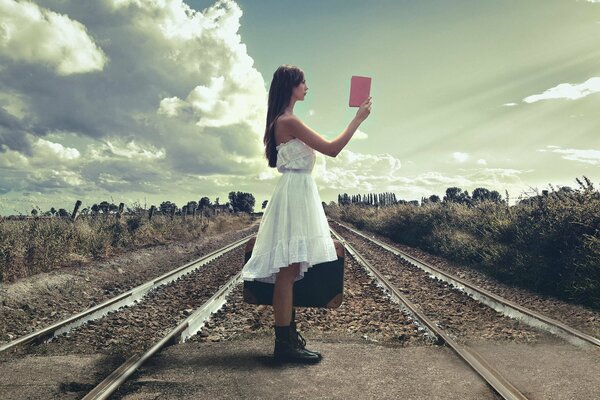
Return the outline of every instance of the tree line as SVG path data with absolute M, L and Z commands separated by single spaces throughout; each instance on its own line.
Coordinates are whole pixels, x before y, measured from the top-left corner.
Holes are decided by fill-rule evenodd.
M 368 206 L 380 207 L 398 204 L 405 204 L 417 206 L 432 203 L 448 202 L 471 205 L 485 201 L 489 201 L 501 204 L 506 202 L 502 197 L 498 191 L 492 190 L 491 191 L 485 188 L 476 188 L 470 196 L 469 191 L 456 187 L 451 187 L 446 189 L 445 196 L 442 198 L 435 194 L 428 197 L 422 197 L 420 204 L 418 200 L 408 200 L 397 199 L 395 193 L 390 192 L 349 195 L 346 193 L 338 194 L 338 205 L 343 206 L 343 205 L 358 204 Z
M 216 197 L 213 202 L 209 197 L 204 196 L 197 201 L 189 201 L 180 207 L 174 201 L 162 201 L 156 211 L 166 215 L 188 215 L 197 212 L 214 212 L 218 210 L 222 212 L 240 212 L 253 213 L 255 202 L 255 196 L 251 193 L 236 191 L 231 191 L 228 196 L 229 201 L 224 204 L 220 204 L 220 198 Z M 118 205 L 108 201 L 103 201 L 98 203 L 94 203 L 91 207 L 85 207 L 80 212 L 81 215 L 89 215 L 93 216 L 102 214 L 105 215 L 118 213 L 123 211 L 124 203 Z M 31 209 L 31 216 L 71 217 L 71 213 L 63 208 L 56 209 L 55 207 L 51 207 L 48 211 L 43 212 L 38 208 Z M 125 207 L 128 213 L 133 213 L 146 210 L 137 203 L 130 207 Z M 264 203 L 263 208 L 267 205 Z

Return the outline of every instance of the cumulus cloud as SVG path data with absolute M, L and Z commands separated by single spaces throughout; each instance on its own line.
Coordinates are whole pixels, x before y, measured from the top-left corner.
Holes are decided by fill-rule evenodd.
M 456 161 L 460 163 L 463 163 L 467 161 L 469 157 L 469 155 L 468 153 L 460 152 L 453 152 L 452 154 L 452 158 Z
M 116 0 L 82 2 L 77 0 L 40 0 L 34 4 L 26 1 L 0 0 L 0 60 L 4 59 L 0 73 L 0 151 L 2 163 L 12 166 L 0 180 L 1 193 L 54 193 L 61 196 L 70 192 L 87 194 L 113 192 L 116 199 L 123 193 L 196 193 L 217 188 L 216 182 L 242 182 L 267 171 L 262 152 L 262 137 L 267 100 L 265 83 L 238 32 L 243 10 L 232 0 L 219 0 L 202 11 L 193 10 L 181 0 L 150 1 Z
M 84 25 L 66 15 L 60 14 L 27 1 L 0 0 L 0 57 L 19 63 L 49 65 L 58 75 L 66 75 L 91 72 L 102 70 L 108 60 L 105 54 L 88 33 Z
M 40 138 L 38 138 L 34 145 L 36 152 L 40 154 L 53 154 L 60 159 L 68 160 L 72 160 L 76 159 L 80 157 L 80 152 L 75 148 L 66 147 L 59 143 L 57 143 Z
M 546 152 L 560 154 L 563 159 L 594 165 L 600 164 L 600 150 L 592 149 L 583 149 L 561 148 L 557 146 L 550 145 L 543 149 L 538 149 L 537 152 Z
M 477 162 L 478 165 L 487 165 L 487 161 L 484 159 L 478 159 Z
M 150 145 L 143 146 L 136 144 L 134 140 L 126 143 L 119 141 L 113 142 L 108 140 L 100 145 L 89 145 L 87 149 L 88 151 L 88 158 L 94 160 L 103 160 L 119 158 L 133 159 L 140 161 L 150 161 L 165 158 L 165 149 L 158 149 Z
M 397 174 L 401 167 L 401 161 L 398 159 L 388 154 L 380 154 L 376 155 L 353 152 L 345 148 L 336 158 L 327 158 L 320 156 L 316 165 L 314 175 L 317 182 L 330 189 L 363 188 L 360 190 L 371 190 L 375 187 L 381 186 L 382 183 L 391 182 L 397 179 Z
M 368 135 L 363 131 L 359 129 L 358 128 L 353 136 L 353 139 L 362 140 L 368 139 Z
M 532 103 L 543 100 L 554 99 L 563 99 L 574 100 L 579 99 L 600 91 L 600 77 L 592 77 L 586 81 L 578 84 L 562 83 L 539 94 L 528 96 L 522 100 L 527 103 Z

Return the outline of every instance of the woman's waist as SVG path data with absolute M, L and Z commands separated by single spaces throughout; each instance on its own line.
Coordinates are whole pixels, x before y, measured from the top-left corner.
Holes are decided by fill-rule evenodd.
M 283 169 L 278 169 L 279 172 L 283 174 L 306 174 L 310 175 L 312 173 L 312 169 L 301 169 L 281 168 Z

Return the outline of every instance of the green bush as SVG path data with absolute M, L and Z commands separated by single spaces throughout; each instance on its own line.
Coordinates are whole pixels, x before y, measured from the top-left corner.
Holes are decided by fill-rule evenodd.
M 560 191 L 534 197 L 510 207 L 503 203 L 488 201 L 464 204 L 450 202 L 430 203 L 419 206 L 399 204 L 378 208 L 354 204 L 341 207 L 340 218 L 351 223 L 358 228 L 384 235 L 397 242 L 416 247 L 481 270 L 507 283 L 522 286 L 538 292 L 596 308 L 600 308 L 600 193 L 589 186 L 580 190 Z

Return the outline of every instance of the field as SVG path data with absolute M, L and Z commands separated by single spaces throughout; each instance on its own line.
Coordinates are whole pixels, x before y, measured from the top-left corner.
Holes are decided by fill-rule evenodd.
M 31 218 L 23 220 L 12 220 L 6 219 L 0 222 L 0 282 L 14 282 L 18 279 L 59 268 L 62 266 L 82 264 L 92 259 L 106 258 L 115 253 L 151 245 L 157 245 L 173 241 L 192 241 L 203 236 L 246 227 L 253 218 L 247 213 L 223 214 L 208 218 L 157 215 L 150 221 L 144 213 L 125 214 L 118 218 L 113 214 L 80 217 L 73 222 L 68 218 L 57 217 L 51 218 Z
M 589 184 L 580 190 L 560 190 L 529 198 L 510 207 L 503 201 L 483 201 L 466 204 L 450 201 L 430 202 L 419 206 L 412 204 L 396 204 L 380 207 L 353 204 L 341 206 L 331 205 L 326 207 L 330 217 L 352 223 L 358 228 L 384 235 L 396 242 L 415 247 L 482 271 L 506 283 L 527 288 L 537 292 L 595 308 L 600 308 L 600 193 Z

